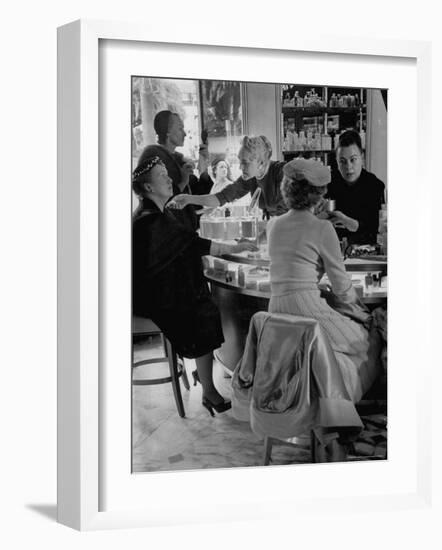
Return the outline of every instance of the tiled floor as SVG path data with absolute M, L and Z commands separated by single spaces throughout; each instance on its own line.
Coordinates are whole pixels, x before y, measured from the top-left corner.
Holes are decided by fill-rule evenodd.
M 201 386 L 192 386 L 189 392 L 181 385 L 186 414 L 186 418 L 180 418 L 177 412 L 173 396 L 171 383 L 153 386 L 133 386 L 133 472 L 144 472 L 254 466 L 262 465 L 263 455 L 263 440 L 253 434 L 248 423 L 236 421 L 230 411 L 211 417 L 201 404 Z M 272 455 L 272 463 L 279 464 L 308 463 L 310 459 L 310 450 L 306 449 L 275 446 Z M 134 345 L 135 360 L 161 354 L 161 348 L 156 341 L 154 346 L 146 341 Z M 167 365 L 147 365 L 135 368 L 134 378 L 146 378 L 167 372 Z M 220 392 L 226 397 L 230 396 L 229 380 L 224 377 L 222 369 L 219 365 L 215 365 L 214 380 Z M 195 367 L 193 361 L 186 361 L 186 370 L 191 383 L 191 372 Z
M 177 411 L 171 383 L 152 386 L 133 386 L 133 401 L 132 462 L 133 472 L 139 473 L 144 472 L 258 466 L 263 464 L 264 442 L 252 432 L 248 423 L 236 421 L 230 411 L 211 417 L 201 404 L 201 385 L 192 386 L 188 392 L 181 383 L 183 399 L 186 413 L 185 418 L 180 418 Z M 361 433 L 350 458 L 354 460 L 381 459 L 386 457 L 387 439 L 386 410 L 370 407 L 360 412 L 365 428 Z M 272 452 L 272 465 L 310 463 L 310 450 L 307 444 L 305 448 L 274 445 Z M 134 347 L 135 361 L 161 355 L 162 348 L 159 339 L 136 343 Z M 159 365 L 147 365 L 136 368 L 133 373 L 134 379 L 169 375 L 166 363 Z M 225 377 L 222 367 L 215 362 L 214 369 L 214 378 L 217 388 L 224 397 L 230 398 L 230 379 Z M 195 368 L 194 361 L 186 360 L 187 375 L 192 385 L 191 371 Z

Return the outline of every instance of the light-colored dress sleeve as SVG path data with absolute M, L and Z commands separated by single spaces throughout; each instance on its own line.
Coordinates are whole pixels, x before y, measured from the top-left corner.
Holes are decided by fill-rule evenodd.
M 328 221 L 324 221 L 321 233 L 320 246 L 320 254 L 324 264 L 325 271 L 331 283 L 334 294 L 339 295 L 345 294 L 352 291 L 352 287 L 351 278 L 345 269 L 343 259 L 337 234 L 332 224 Z
M 338 238 L 334 228 L 330 222 L 325 220 L 321 235 L 320 253 L 323 260 L 325 270 L 332 286 L 332 292 L 324 296 L 329 306 L 343 315 L 363 324 L 369 329 L 371 322 L 371 315 L 369 311 L 357 295 L 355 290 L 352 284 L 350 275 L 346 272 L 341 252 Z

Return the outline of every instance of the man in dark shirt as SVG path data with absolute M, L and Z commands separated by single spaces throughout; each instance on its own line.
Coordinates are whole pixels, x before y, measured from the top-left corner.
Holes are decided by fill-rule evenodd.
M 363 153 L 360 136 L 355 130 L 348 130 L 340 136 L 336 154 L 338 172 L 332 174 L 332 180 L 329 185 L 327 197 L 336 201 L 336 210 L 330 214 L 330 218 L 336 228 L 340 238 L 347 237 L 349 243 L 366 244 L 376 243 L 379 220 L 379 211 L 384 201 L 385 184 L 373 174 L 367 171 L 362 167 Z

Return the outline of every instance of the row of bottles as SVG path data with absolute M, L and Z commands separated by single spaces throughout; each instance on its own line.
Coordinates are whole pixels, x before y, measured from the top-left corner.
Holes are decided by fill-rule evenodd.
M 326 152 L 336 148 L 337 147 L 340 134 L 336 133 L 332 136 L 328 134 L 314 133 L 310 131 L 304 132 L 302 129 L 299 133 L 294 130 L 288 129 L 285 135 L 282 148 L 283 152 L 302 151 L 322 151 Z M 363 129 L 360 133 L 362 147 L 365 151 L 366 139 L 366 134 Z
M 200 233 L 201 237 L 213 240 L 229 241 L 243 238 L 253 240 L 257 239 L 258 223 L 258 219 L 262 218 L 262 212 L 259 208 L 255 208 L 250 212 L 249 207 L 234 205 L 230 207 L 223 207 L 217 208 L 209 214 L 202 216 L 200 220 Z
M 332 93 L 327 103 L 326 96 L 319 95 L 313 87 L 303 95 L 298 91 L 294 85 L 282 85 L 282 103 L 283 107 L 299 107 L 303 108 L 307 107 L 326 108 L 324 107 L 337 108 L 352 108 L 361 107 L 362 101 L 358 93 L 346 93 L 348 94 Z
M 289 85 L 284 85 L 282 88 L 282 103 L 284 107 L 327 107 L 326 101 L 322 97 L 318 95 L 314 88 L 306 92 L 304 96 L 301 96 L 299 91 L 295 89 L 295 86 Z
M 333 93 L 329 100 L 329 108 L 352 108 L 360 106 L 360 100 L 358 94 L 346 94 L 342 95 Z
M 332 137 L 327 134 L 314 133 L 310 131 L 305 132 L 300 130 L 299 134 L 295 131 L 287 130 L 283 145 L 283 151 L 308 151 L 321 150 L 328 151 L 332 149 Z

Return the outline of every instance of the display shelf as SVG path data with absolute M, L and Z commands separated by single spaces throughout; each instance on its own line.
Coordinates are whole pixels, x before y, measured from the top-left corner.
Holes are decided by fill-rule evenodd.
M 367 257 L 363 259 L 359 258 L 347 258 L 344 262 L 345 269 L 349 272 L 376 272 L 387 273 L 387 260 L 372 260 Z M 259 257 L 248 257 L 245 252 L 237 254 L 227 254 L 222 257 L 222 259 L 228 262 L 257 266 L 258 267 L 270 267 L 270 260 L 268 256 L 262 255 Z
M 283 114 L 291 115 L 296 116 L 296 115 L 311 116 L 320 116 L 324 114 L 332 115 L 349 114 L 357 114 L 365 109 L 365 104 L 360 106 L 354 107 L 304 107 L 282 106 L 282 110 Z
M 366 90 L 362 89 L 320 86 L 308 87 L 294 84 L 281 86 L 281 105 L 280 109 L 281 123 L 281 148 L 279 158 L 289 160 L 298 155 L 307 156 L 317 155 L 322 163 L 335 167 L 334 150 L 339 134 L 348 129 L 354 129 L 360 133 L 363 146 L 366 139 L 367 109 Z
M 301 150 L 297 150 L 283 151 L 283 154 L 294 155 L 294 154 L 311 153 L 330 153 L 334 151 L 331 149 L 303 149 Z
M 221 275 L 217 275 L 205 269 L 204 273 L 207 280 L 211 283 L 216 285 L 221 288 L 232 291 L 239 295 L 247 296 L 269 300 L 272 292 L 266 291 L 239 286 L 237 282 L 228 282 L 223 279 Z M 381 305 L 386 303 L 387 299 L 387 291 L 373 291 L 372 293 L 368 293 L 361 297 L 362 302 L 367 305 Z

